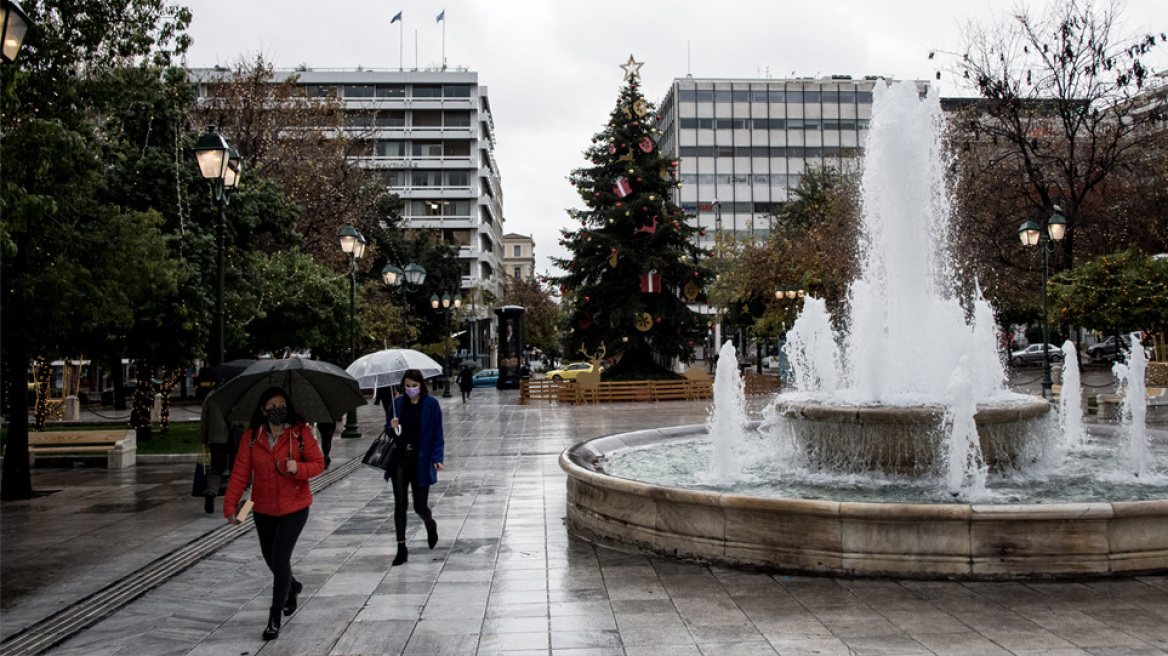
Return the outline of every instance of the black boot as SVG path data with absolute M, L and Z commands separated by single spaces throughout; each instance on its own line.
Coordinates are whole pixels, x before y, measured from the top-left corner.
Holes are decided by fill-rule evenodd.
M 433 550 L 438 541 L 436 521 L 432 518 L 424 521 L 427 534 L 427 540 L 429 548 Z
M 286 617 L 292 615 L 296 610 L 298 606 L 298 595 L 303 589 L 303 585 L 301 582 L 294 580 L 285 603 L 283 610 L 283 613 Z
M 397 554 L 392 562 L 392 566 L 398 566 L 408 562 L 408 550 L 404 541 L 402 542 L 398 542 L 398 549 Z
M 281 624 L 281 608 L 270 608 L 269 618 L 267 626 L 263 632 L 262 637 L 265 641 L 276 639 L 279 635 Z
M 212 491 L 204 492 L 204 507 L 205 513 L 210 514 L 214 513 L 214 502 L 216 494 Z

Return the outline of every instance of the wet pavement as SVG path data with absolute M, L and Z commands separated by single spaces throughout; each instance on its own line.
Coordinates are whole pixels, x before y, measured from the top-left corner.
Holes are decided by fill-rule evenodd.
M 707 401 L 596 406 L 516 405 L 517 393 L 477 389 L 470 403 L 444 398 L 448 466 L 430 496 L 441 538 L 432 552 L 417 517 L 410 514 L 410 561 L 393 569 L 392 495 L 377 471 L 347 461 L 360 455 L 381 426 L 380 407 L 361 408 L 362 440 L 334 440 L 333 460 L 294 555 L 294 571 L 305 584 L 300 608 L 273 643 L 261 641 L 271 585 L 252 530 L 227 534 L 221 515 L 204 515 L 202 499 L 189 496 L 193 464 L 140 465 L 131 469 L 35 469 L 33 484 L 45 496 L 0 505 L 0 610 L 1 652 L 16 653 L 15 640 L 47 627 L 46 618 L 93 613 L 97 597 L 134 585 L 134 578 L 202 548 L 192 565 L 100 618 L 87 618 L 69 638 L 44 653 L 63 655 L 264 654 L 559 654 L 576 656 L 726 654 L 1168 654 L 1168 576 L 1066 582 L 978 583 L 813 577 L 736 570 L 612 552 L 569 537 L 565 529 L 565 478 L 556 461 L 561 450 L 587 438 L 641 428 L 702 423 Z

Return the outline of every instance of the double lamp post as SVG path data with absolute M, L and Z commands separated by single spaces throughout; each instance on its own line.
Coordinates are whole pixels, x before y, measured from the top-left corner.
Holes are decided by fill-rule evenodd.
M 1048 271 L 1048 252 L 1053 249 L 1049 241 L 1059 242 L 1064 238 L 1066 229 L 1066 220 L 1061 214 L 1061 208 L 1055 204 L 1053 213 L 1047 222 L 1046 231 L 1041 230 L 1035 221 L 1025 221 L 1019 229 L 1019 238 L 1025 246 L 1039 246 L 1041 253 L 1042 287 L 1042 329 L 1043 351 L 1043 375 L 1041 384 L 1044 399 L 1052 400 L 1052 376 L 1049 352 L 1049 327 L 1047 301 Z
M 356 261 L 363 256 L 367 242 L 365 238 L 354 226 L 346 224 L 341 230 L 339 234 L 340 247 L 349 257 L 350 299 L 350 341 L 348 361 L 350 365 L 356 358 L 355 325 L 355 296 L 356 274 Z M 342 438 L 357 438 L 361 437 L 355 408 L 347 414 L 345 426 L 341 435 Z
M 445 330 L 443 342 L 444 368 L 445 385 L 442 398 L 451 398 L 450 388 L 451 384 L 450 375 L 451 368 L 449 363 L 450 357 L 449 341 L 450 337 L 450 314 L 461 307 L 462 299 L 461 294 L 456 294 L 452 299 L 449 293 L 444 293 L 440 299 L 436 294 L 431 297 L 431 306 L 435 311 L 445 315 Z
M 216 271 L 215 344 L 211 350 L 212 364 L 219 364 L 225 361 L 224 288 L 226 221 L 225 209 L 228 204 L 228 193 L 237 187 L 243 168 L 241 157 L 222 135 L 215 131 L 215 126 L 207 126 L 206 132 L 199 137 L 194 148 L 201 175 L 211 183 L 213 196 L 219 210 L 216 238 Z

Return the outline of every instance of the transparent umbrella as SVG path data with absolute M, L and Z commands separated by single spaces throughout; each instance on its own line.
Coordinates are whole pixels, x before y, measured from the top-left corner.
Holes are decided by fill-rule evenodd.
M 405 372 L 410 369 L 418 369 L 424 378 L 429 378 L 443 374 L 441 365 L 427 355 L 412 349 L 387 349 L 363 356 L 354 361 L 345 371 L 357 380 L 362 388 L 379 388 L 399 384 Z

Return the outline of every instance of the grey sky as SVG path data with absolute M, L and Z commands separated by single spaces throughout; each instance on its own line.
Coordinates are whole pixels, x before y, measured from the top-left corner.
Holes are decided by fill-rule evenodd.
M 1020 3 L 1015 0 L 832 0 L 809 2 L 675 0 L 656 3 L 538 0 L 336 0 L 326 3 L 297 0 L 185 0 L 195 15 L 190 32 L 195 40 L 186 60 L 190 66 L 231 65 L 242 56 L 261 52 L 279 67 L 396 69 L 399 65 L 399 24 L 389 24 L 394 13 L 403 11 L 404 66 L 415 66 L 415 33 L 418 66 L 430 67 L 441 63 L 442 27 L 435 18 L 446 9 L 446 64 L 476 71 L 489 92 L 498 136 L 497 158 L 503 179 L 505 231 L 535 236 L 538 271 L 551 270 L 548 255 L 562 255 L 558 229 L 568 224 L 564 208 L 581 206 L 566 175 L 584 163 L 582 152 L 606 121 L 623 81 L 620 66 L 632 54 L 642 63 L 642 89 L 649 101 L 660 101 L 672 79 L 685 76 L 738 78 L 876 74 L 903 79 L 931 79 L 948 61 L 942 54 L 930 62 L 928 51 L 958 51 L 961 28 L 969 21 L 1005 20 Z M 1168 30 L 1164 0 L 1129 0 L 1123 13 L 1123 34 Z M 942 69 L 942 95 L 973 95 L 957 87 Z M 1156 71 L 1166 68 L 1164 50 L 1150 61 Z

